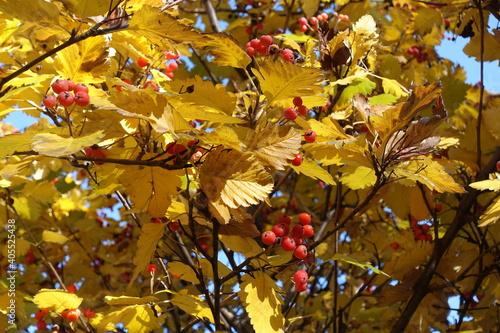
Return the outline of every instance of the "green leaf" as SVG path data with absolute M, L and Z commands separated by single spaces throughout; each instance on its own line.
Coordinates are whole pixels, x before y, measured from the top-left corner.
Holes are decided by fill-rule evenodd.
M 384 276 L 390 277 L 388 274 L 374 267 L 374 266 L 367 262 L 361 262 L 347 255 L 339 253 L 337 253 L 329 260 L 340 260 L 349 263 L 364 269 L 371 269 L 374 273 L 379 274 L 386 275 Z
M 363 78 L 361 79 L 356 79 L 349 85 L 344 89 L 339 100 L 339 105 L 342 105 L 350 101 L 356 94 L 360 93 L 363 95 L 369 95 L 376 86 L 376 83 L 372 81 L 368 78 Z

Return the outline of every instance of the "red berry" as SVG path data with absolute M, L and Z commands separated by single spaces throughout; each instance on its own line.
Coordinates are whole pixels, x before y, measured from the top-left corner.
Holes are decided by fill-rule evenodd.
M 304 242 L 302 238 L 293 237 L 294 240 L 296 244 L 296 246 L 302 245 Z
M 284 251 L 292 251 L 295 249 L 296 245 L 294 240 L 292 239 L 294 238 L 287 237 L 282 238 L 281 247 Z
M 144 67 L 148 66 L 149 62 L 147 59 L 140 57 L 137 61 L 137 65 L 140 67 Z
M 174 60 L 180 58 L 180 54 L 177 54 L 171 51 L 167 51 L 166 53 L 165 51 L 165 56 L 167 59 L 168 60 Z
M 427 232 L 430 228 L 431 227 L 427 224 L 424 224 L 420 227 L 422 227 L 423 232 Z
M 298 21 L 299 24 L 302 25 L 306 25 L 307 23 L 307 18 L 303 17 L 301 17 Z
M 68 292 L 72 293 L 76 293 L 77 291 L 77 287 L 73 284 L 71 285 L 70 285 L 66 288 Z
M 68 309 L 66 309 L 61 312 L 61 316 L 63 319 L 67 319 L 67 317 L 68 313 L 72 310 Z
M 88 87 L 86 85 L 82 84 L 76 84 L 74 87 L 73 91 L 76 93 L 80 91 L 82 91 L 88 93 L 89 91 Z
M 399 243 L 396 242 L 392 242 L 391 244 L 391 248 L 394 250 L 398 250 L 400 246 Z
M 276 236 L 274 232 L 272 231 L 266 231 L 262 233 L 261 238 L 262 242 L 266 245 L 270 245 L 274 243 L 276 240 Z
M 278 45 L 274 44 L 273 44 L 268 47 L 267 53 L 273 55 L 278 53 L 280 49 Z
M 74 81 L 70 79 L 66 79 L 66 81 L 68 84 L 68 89 L 69 91 L 73 91 L 75 86 L 75 82 Z
M 307 290 L 307 283 L 303 283 L 305 284 L 295 284 L 295 288 L 297 292 L 303 292 Z
M 303 270 L 298 270 L 293 276 L 293 280 L 295 284 L 306 284 L 308 280 L 308 274 L 307 272 Z
M 305 32 L 309 29 L 307 25 L 300 25 L 299 29 L 301 32 Z
M 74 100 L 74 95 L 71 93 L 67 91 L 64 91 L 59 93 L 58 98 L 59 104 L 62 106 L 67 107 L 73 104 Z
M 313 236 L 314 236 L 314 229 L 312 225 L 308 224 L 309 225 L 304 225 L 303 228 L 304 232 L 303 237 L 305 238 L 309 238 Z
M 80 106 L 85 106 L 89 104 L 90 100 L 89 94 L 82 91 L 79 91 L 75 94 L 74 103 Z
M 444 23 L 446 27 L 450 26 L 451 22 L 452 21 L 448 18 L 445 18 L 444 21 Z
M 153 223 L 162 223 L 160 219 L 158 218 L 151 218 L 150 222 Z
M 49 312 L 50 311 L 46 308 L 42 308 L 36 312 L 35 313 L 35 319 L 37 319 L 39 321 L 43 320 L 43 319 Z
M 94 317 L 95 315 L 95 310 L 92 308 L 88 308 L 84 309 L 84 316 L 89 319 Z
M 287 224 L 278 224 L 274 226 L 272 230 L 276 237 L 283 237 L 289 234 L 289 228 Z
M 309 143 L 314 143 L 317 136 L 316 132 L 312 130 L 307 130 L 304 135 L 304 140 Z
M 273 37 L 268 35 L 262 35 L 260 38 L 261 45 L 266 47 L 272 44 L 273 42 Z
M 295 97 L 293 100 L 293 104 L 297 107 L 301 106 L 303 103 L 303 101 L 301 97 Z
M 304 233 L 304 230 L 303 225 L 299 224 L 297 224 L 291 229 L 291 233 L 292 237 L 294 237 L 298 238 L 303 237 Z
M 80 316 L 81 313 L 79 309 L 75 309 L 68 312 L 67 315 L 66 319 L 70 322 L 74 322 L 78 320 Z
M 258 39 L 252 39 L 249 43 L 251 47 L 252 47 L 256 50 L 258 50 L 263 47 L 262 46 L 261 41 Z
M 306 213 L 303 213 L 299 215 L 299 220 L 300 224 L 305 225 L 307 225 L 311 223 L 311 217 L 310 215 Z
M 260 22 L 256 25 L 256 29 L 258 30 L 262 30 L 264 26 L 262 22 Z
M 180 229 L 180 225 L 179 222 L 175 221 L 174 221 L 170 223 L 169 222 L 168 226 L 171 231 L 176 231 Z
M 56 81 L 52 83 L 51 87 L 54 92 L 58 94 L 62 92 L 70 90 L 69 89 L 69 85 L 67 81 L 65 80 L 56 80 Z
M 304 245 L 299 245 L 295 248 L 294 252 L 294 256 L 299 259 L 302 259 L 306 258 L 308 251 L 307 252 L 307 247 Z
M 167 71 L 166 70 L 165 75 L 171 79 L 173 79 L 174 75 L 174 73 L 172 72 Z
M 157 268 L 156 269 L 156 265 L 154 264 L 149 264 L 147 267 L 147 272 L 150 274 L 155 273 Z
M 40 330 L 45 330 L 47 326 L 47 323 L 43 321 L 38 321 L 36 324 L 37 329 Z
M 291 223 L 291 219 L 288 215 L 284 214 L 283 214 L 278 217 L 278 223 L 287 224 L 285 225 L 290 225 Z
M 497 161 L 496 166 L 497 171 L 500 171 L 500 161 Z
M 54 108 L 57 103 L 57 101 L 55 96 L 51 94 L 52 95 L 46 95 L 44 99 L 42 101 L 43 105 L 48 108 Z
M 247 47 L 246 48 L 246 52 L 248 56 L 252 57 L 254 56 L 256 51 L 253 47 L 249 46 Z
M 304 116 L 308 113 L 309 109 L 305 106 L 303 105 L 299 105 L 297 109 L 298 109 L 298 113 L 303 116 Z
M 295 61 L 295 57 L 293 53 L 294 52 L 288 49 L 284 49 L 286 50 L 283 52 L 281 52 L 282 59 L 288 62 L 294 63 L 293 62 Z
M 291 164 L 295 166 L 300 166 L 302 164 L 303 160 L 302 156 L 298 154 L 295 154 L 295 157 L 292 161 L 291 159 Z
M 308 252 L 307 256 L 304 260 L 304 262 L 308 263 L 312 263 L 314 261 L 314 257 L 313 253 L 309 252 Z
M 312 25 L 316 25 L 318 21 L 316 17 L 312 17 L 309 19 L 309 23 Z
M 436 212 L 441 212 L 442 210 L 442 205 L 440 204 L 435 204 L 435 208 L 434 206 Z
M 177 154 L 184 153 L 188 150 L 187 149 L 184 145 L 180 144 L 175 144 L 173 147 L 173 154 Z
M 296 119 L 297 117 L 297 113 L 295 109 L 293 108 L 288 108 L 284 110 L 283 116 L 288 120 L 292 121 Z
M 143 89 L 145 89 L 149 87 L 150 86 L 152 87 L 154 91 L 158 91 L 159 89 L 158 85 L 154 82 L 152 81 L 148 81 L 143 85 Z
M 87 157 L 102 158 L 106 158 L 106 157 L 103 151 L 99 149 L 93 149 L 92 147 L 88 147 L 85 149 L 85 153 Z M 102 162 L 94 161 L 93 163 L 97 165 L 101 165 L 104 163 Z
M 178 69 L 178 63 L 174 61 L 172 62 L 170 62 L 167 66 L 170 72 L 172 72 Z

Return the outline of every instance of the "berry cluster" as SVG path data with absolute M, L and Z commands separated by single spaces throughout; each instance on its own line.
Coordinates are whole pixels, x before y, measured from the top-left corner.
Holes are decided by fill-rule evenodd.
M 299 53 L 287 48 L 280 49 L 279 45 L 273 44 L 273 37 L 269 35 L 263 35 L 258 39 L 253 39 L 247 43 L 245 49 L 248 55 L 251 57 L 255 56 L 257 54 L 264 56 L 269 55 L 274 55 L 279 53 L 283 60 L 293 63 L 299 58 Z
M 414 239 L 417 241 L 432 241 L 432 235 L 427 233 L 431 227 L 427 224 L 418 224 L 418 223 L 414 217 L 412 217 L 411 222 L 411 226 L 412 230 L 414 233 Z
M 40 308 L 35 314 L 34 316 L 37 321 L 36 326 L 38 330 L 45 330 L 47 327 L 47 323 L 43 320 L 49 313 L 49 308 Z M 77 321 L 80 317 L 81 313 L 81 309 L 75 308 L 77 309 L 65 309 L 60 313 L 61 317 L 69 322 L 73 322 Z M 83 312 L 84 316 L 89 319 L 95 317 L 95 310 L 92 308 L 86 308 Z
M 180 54 L 172 52 L 173 51 L 168 51 L 164 53 L 167 60 L 167 61 L 165 69 L 165 73 L 171 80 L 174 76 L 173 72 L 178 69 L 178 62 L 177 62 L 180 57 Z
M 296 119 L 298 115 L 304 116 L 308 113 L 309 109 L 304 105 L 302 99 L 299 97 L 295 97 L 293 100 L 294 107 L 291 107 L 284 110 L 283 115 L 284 118 L 290 121 L 292 121 Z
M 328 21 L 329 18 L 327 13 L 323 12 L 317 16 L 313 16 L 308 21 L 306 17 L 301 17 L 298 21 L 299 25 L 299 29 L 301 32 L 305 32 L 310 29 L 317 31 L 318 29 L 318 23 L 321 21 Z
M 85 154 L 87 157 L 100 158 L 106 158 L 105 154 L 104 154 L 103 150 L 100 149 L 98 145 L 92 145 L 94 146 L 86 147 L 85 150 Z M 93 163 L 96 165 L 101 165 L 104 163 L 95 161 Z
M 311 216 L 306 213 L 299 214 L 299 223 L 290 229 L 291 219 L 288 215 L 283 214 L 278 217 L 278 223 L 270 230 L 266 231 L 261 234 L 261 240 L 266 245 L 271 245 L 279 241 L 282 249 L 288 252 L 293 250 L 293 254 L 297 259 L 302 260 L 308 258 L 312 260 L 312 253 L 308 252 L 307 247 L 303 242 L 314 235 L 314 229 L 311 224 Z
M 86 106 L 90 103 L 90 98 L 88 94 L 89 89 L 83 84 L 76 84 L 71 78 L 66 80 L 57 80 L 51 84 L 52 91 L 58 96 L 52 94 L 46 95 L 42 101 L 43 105 L 48 108 L 54 108 L 58 104 L 64 107 L 68 107 L 74 104 L 81 106 Z
M 307 287 L 308 278 L 308 274 L 306 271 L 302 270 L 298 270 L 293 276 L 293 281 L 295 285 L 295 288 L 297 292 L 301 292 L 306 291 Z
M 418 63 L 421 63 L 428 60 L 428 54 L 425 50 L 424 52 L 423 49 L 421 46 L 417 46 L 415 45 L 410 48 L 407 51 L 408 54 L 414 56 Z

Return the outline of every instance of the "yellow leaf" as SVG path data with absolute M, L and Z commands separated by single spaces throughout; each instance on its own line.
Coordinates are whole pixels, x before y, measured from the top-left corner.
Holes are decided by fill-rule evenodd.
M 294 154 L 298 153 L 299 149 L 301 146 L 301 135 L 299 131 L 289 126 L 281 126 L 277 124 L 268 123 L 264 128 L 258 127 L 253 131 L 249 132 L 244 143 L 246 146 L 248 152 L 252 152 L 253 154 L 263 165 L 271 167 L 278 170 L 283 170 L 285 166 L 289 164 L 289 160 L 294 159 Z
M 363 166 L 354 166 L 348 165 L 341 168 L 342 174 L 340 181 L 345 185 L 351 189 L 356 190 L 365 188 L 371 186 L 375 183 L 377 178 L 373 169 L 374 168 Z
M 109 9 L 109 3 L 101 0 L 61 0 L 65 7 L 69 9 L 70 12 L 81 18 L 86 18 L 92 16 L 96 16 L 101 15 L 105 16 Z
M 159 11 L 159 10 L 148 5 L 144 5 L 136 12 L 130 22 L 127 30 L 136 33 L 137 35 L 146 37 L 151 43 L 158 45 L 162 45 L 165 43 L 164 39 L 168 39 L 178 43 L 190 43 L 198 41 L 202 41 L 206 39 L 206 37 L 200 33 L 195 31 L 191 27 L 181 23 L 168 13 Z
M 116 297 L 112 296 L 105 296 L 104 301 L 109 305 L 115 306 L 120 305 L 126 305 L 124 306 L 133 305 L 138 305 L 145 304 L 158 301 L 158 298 L 157 298 L 153 296 L 147 296 L 140 298 L 137 297 L 123 296 Z
M 255 222 L 250 214 L 249 217 L 244 219 L 243 221 L 239 221 L 234 218 L 230 219 L 229 224 L 221 224 L 219 228 L 219 234 L 232 236 L 233 235 L 237 236 L 253 238 L 259 236 L 260 233 L 255 224 Z
M 336 184 L 333 178 L 330 173 L 329 173 L 319 165 L 316 163 L 305 158 L 300 166 L 296 166 L 290 165 L 298 174 L 304 174 L 304 175 L 314 179 L 318 179 L 328 184 L 334 185 Z
M 37 23 L 42 22 L 47 22 L 55 24 L 59 24 L 59 9 L 55 4 L 42 0 L 34 0 L 30 1 L 18 0 L 2 0 L 0 3 L 0 12 L 11 16 L 25 22 L 33 22 Z
M 131 197 L 131 200 L 139 211 L 147 211 L 152 216 L 160 217 L 164 215 L 170 205 L 172 198 L 177 192 L 177 187 L 181 186 L 182 182 L 179 177 L 184 176 L 183 170 L 178 170 L 172 171 L 157 167 L 129 166 L 131 167 L 123 167 L 126 171 L 120 178 L 122 183 L 126 188 L 125 192 Z
M 366 270 L 367 268 L 371 269 L 374 273 L 379 274 L 386 275 L 384 276 L 390 277 L 389 275 L 382 271 L 374 267 L 374 266 L 367 262 L 362 262 L 354 258 L 344 254 L 338 253 L 337 253 L 329 260 L 341 260 L 350 264 L 357 266 Z
M 425 156 L 419 156 L 416 158 L 405 162 L 399 163 L 392 168 L 389 168 L 386 172 L 393 173 L 393 177 L 398 178 L 407 179 L 420 182 L 426 186 L 431 190 L 435 190 L 440 193 L 446 192 L 455 193 L 465 193 L 463 187 L 456 183 L 454 179 L 445 171 L 444 167 L 437 162 Z
M 484 227 L 495 222 L 499 219 L 500 219 L 500 198 L 496 198 L 492 204 L 488 206 L 486 210 L 480 217 L 479 223 L 479 227 Z
M 408 96 L 408 92 L 406 90 L 400 83 L 395 80 L 390 79 L 386 78 L 382 78 L 382 85 L 385 93 L 394 95 L 398 98 Z
M 214 323 L 213 315 L 211 311 L 206 302 L 199 298 L 191 295 L 176 293 L 171 292 L 174 294 L 174 297 L 169 300 L 172 303 L 188 314 L 195 316 L 202 319 L 206 318 L 212 323 Z
M 210 81 L 203 80 L 200 76 L 197 75 L 193 78 L 183 79 L 177 79 L 165 82 L 163 86 L 170 91 L 175 92 L 179 92 L 179 98 L 184 105 L 189 103 L 197 106 L 201 109 L 213 112 L 221 113 L 227 115 L 232 115 L 236 107 L 236 96 L 232 93 L 227 91 L 226 87 L 220 84 L 215 85 Z M 193 92 L 185 92 L 190 86 Z
M 105 36 L 97 36 L 92 38 L 88 38 L 76 44 L 74 44 L 58 52 L 54 62 L 54 67 L 59 75 L 63 78 L 71 78 L 76 82 L 95 83 L 104 81 L 104 79 L 98 76 L 107 74 L 109 69 L 110 64 L 108 60 L 108 43 Z
M 23 256 L 25 256 L 29 248 L 30 249 L 32 245 L 32 244 L 26 240 L 22 238 L 18 238 L 16 239 L 16 243 L 15 252 L 16 258 Z M 1 252 L 4 257 L 8 257 L 9 253 L 9 247 L 4 245 Z
M 42 240 L 46 242 L 50 242 L 55 243 L 62 244 L 69 240 L 68 239 L 68 238 L 61 234 L 57 232 L 55 232 L 44 230 L 42 236 Z
M 171 274 L 179 275 L 181 279 L 191 282 L 195 284 L 199 284 L 200 282 L 192 268 L 182 262 L 178 262 L 177 261 L 173 262 L 169 262 L 168 265 L 168 269 Z
M 486 190 L 495 191 L 497 192 L 500 191 L 500 173 L 492 173 L 494 174 L 490 174 L 490 179 L 472 183 L 469 185 L 473 188 L 484 191 Z
M 217 146 L 222 145 L 227 148 L 230 148 L 241 151 L 242 149 L 240 140 L 236 132 L 231 128 L 226 126 L 224 127 L 218 127 L 213 131 L 207 133 L 203 133 L 203 135 L 199 137 L 201 142 L 205 144 Z
M 7 135 L 3 137 L 0 137 L 0 158 L 3 158 L 17 151 L 25 151 L 31 149 L 31 143 L 33 138 L 35 134 L 28 134 L 22 133 L 24 134 L 13 134 Z
M 321 84 L 324 80 L 324 76 L 321 70 L 312 68 L 302 67 L 290 63 L 276 62 L 269 61 L 261 65 L 259 69 L 253 69 L 252 71 L 258 79 L 262 90 L 265 95 L 270 106 L 289 107 L 293 105 L 292 101 L 294 97 L 301 96 L 304 104 L 309 107 L 325 105 L 327 100 L 325 94 L 322 94 L 323 90 Z
M 230 208 L 247 207 L 257 203 L 266 198 L 273 188 L 273 182 L 270 176 L 257 161 L 252 159 L 250 154 L 243 154 L 235 150 L 228 150 L 220 147 L 209 153 L 200 169 L 200 184 L 210 201 L 215 202 L 219 200 Z
M 219 239 L 229 248 L 233 251 L 243 254 L 246 257 L 251 257 L 256 255 L 262 252 L 263 250 L 257 243 L 254 239 L 247 237 L 223 235 L 219 235 Z
M 161 327 L 165 319 L 165 315 L 157 317 L 150 305 L 133 305 L 124 307 L 119 310 L 104 315 L 97 327 L 99 331 L 116 331 L 116 323 L 122 323 L 128 332 L 141 333 L 147 333 L 152 331 Z
M 68 291 L 53 289 L 41 289 L 35 296 L 33 302 L 40 308 L 47 308 L 52 311 L 59 313 L 66 309 L 75 309 L 79 307 L 84 299 L 78 297 L 76 294 L 67 292 Z
M 225 33 L 215 33 L 206 35 L 207 38 L 203 41 L 194 44 L 198 48 L 210 48 L 207 52 L 210 55 L 214 57 L 211 61 L 222 66 L 227 66 L 244 69 L 249 65 L 252 60 L 238 44 L 236 40 L 231 36 Z
M 128 286 L 129 287 L 133 282 L 141 273 L 145 272 L 146 267 L 150 263 L 159 241 L 163 236 L 166 223 L 147 223 L 143 225 L 141 230 L 141 234 L 137 243 L 137 251 L 133 259 L 133 263 L 135 266 L 132 277 Z M 160 214 L 155 216 L 161 216 Z
M 367 14 L 359 18 L 359 20 L 355 23 L 352 30 L 358 34 L 364 35 L 365 38 L 378 38 L 377 26 L 375 21 L 373 17 L 371 15 Z
M 261 333 L 281 332 L 284 325 L 284 317 L 281 312 L 281 308 L 283 301 L 281 297 L 278 293 L 280 289 L 272 279 L 266 274 L 260 271 L 256 271 L 253 276 L 246 274 L 242 279 L 241 288 L 238 294 L 241 299 L 250 318 L 250 321 L 255 331 Z
M 432 31 L 433 27 L 436 26 L 442 25 L 443 19 L 442 13 L 441 11 L 430 8 L 423 7 L 416 11 L 414 26 L 418 34 L 423 36 Z
M 35 135 L 32 139 L 32 146 L 33 150 L 45 155 L 57 157 L 62 156 L 67 156 L 76 153 L 80 150 L 99 142 L 104 135 L 102 130 L 95 133 L 85 136 L 75 138 L 70 136 L 64 136 L 48 133 L 40 133 Z
M 122 89 L 122 92 L 115 92 L 110 95 L 109 100 L 113 105 L 113 108 L 119 111 L 126 116 L 139 117 L 147 119 L 153 116 L 157 118 L 160 118 L 169 106 L 166 96 L 151 93 L 146 90 L 130 90 Z
M 304 128 L 314 130 L 318 136 L 332 140 L 336 140 L 349 138 L 349 136 L 345 133 L 343 129 L 333 117 L 327 117 L 323 118 L 320 123 L 318 120 L 312 118 L 306 121 L 303 119 L 298 117 L 295 122 Z

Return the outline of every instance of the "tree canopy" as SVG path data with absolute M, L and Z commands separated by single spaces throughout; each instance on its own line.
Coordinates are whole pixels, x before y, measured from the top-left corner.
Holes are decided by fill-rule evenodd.
M 500 7 L 495 1 L 425 1 L 283 0 L 279 1 L 227 0 L 162 1 L 158 0 L 0 0 L 0 120 L 13 112 L 22 112 L 38 120 L 24 129 L 0 123 L 0 212 L 2 227 L 0 329 L 10 331 L 93 332 L 434 332 L 495 332 L 499 330 L 500 268 L 500 199 L 500 95 L 484 89 L 484 62 L 500 62 L 500 29 L 487 26 L 490 16 L 500 20 Z M 466 70 L 437 54 L 435 47 L 447 38 L 468 38 L 464 53 L 477 60 L 481 81 L 473 85 L 465 83 Z

